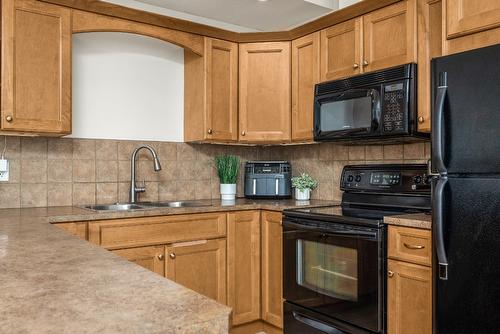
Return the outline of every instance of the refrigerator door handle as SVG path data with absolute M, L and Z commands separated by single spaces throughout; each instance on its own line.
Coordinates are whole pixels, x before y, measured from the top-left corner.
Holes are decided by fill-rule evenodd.
M 439 279 L 444 280 L 448 280 L 448 263 L 447 256 L 444 244 L 443 228 L 443 199 L 444 189 L 448 181 L 447 176 L 442 176 L 437 179 L 435 188 L 433 196 L 433 211 L 432 209 L 433 219 L 432 223 L 433 229 L 433 236 L 435 244 L 436 252 L 438 260 L 438 273 Z
M 444 142 L 443 135 L 443 126 L 444 128 L 443 120 L 444 104 L 448 88 L 447 83 L 447 72 L 440 72 L 439 75 L 439 83 L 437 88 L 436 97 L 434 108 L 432 116 L 432 123 L 433 127 L 431 135 L 432 143 L 432 159 L 435 167 L 438 173 L 442 174 L 446 174 L 446 169 L 443 158 L 443 146 Z

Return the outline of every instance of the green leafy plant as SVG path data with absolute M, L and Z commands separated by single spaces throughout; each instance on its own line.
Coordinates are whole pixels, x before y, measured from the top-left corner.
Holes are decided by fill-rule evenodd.
M 236 184 L 237 179 L 239 170 L 239 166 L 240 162 L 238 157 L 230 155 L 221 155 L 215 157 L 215 164 L 220 181 L 221 184 Z
M 303 173 L 299 176 L 293 177 L 292 180 L 292 186 L 297 189 L 301 191 L 308 189 L 312 190 L 316 188 L 317 186 L 317 181 L 315 180 L 309 175 L 305 173 Z

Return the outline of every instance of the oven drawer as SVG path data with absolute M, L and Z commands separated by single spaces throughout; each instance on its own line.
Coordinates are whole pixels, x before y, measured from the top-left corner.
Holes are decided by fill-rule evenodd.
M 431 265 L 432 249 L 431 231 L 413 228 L 394 226 L 389 226 L 388 231 L 388 257 L 394 259 L 430 266 Z

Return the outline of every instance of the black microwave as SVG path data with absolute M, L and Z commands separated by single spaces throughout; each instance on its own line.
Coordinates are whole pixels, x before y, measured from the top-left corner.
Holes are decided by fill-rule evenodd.
M 429 138 L 429 134 L 417 132 L 417 91 L 416 80 L 417 64 L 411 63 L 379 71 L 359 75 L 345 79 L 321 83 L 315 86 L 314 113 L 314 141 L 329 141 L 376 142 L 392 142 L 421 140 Z

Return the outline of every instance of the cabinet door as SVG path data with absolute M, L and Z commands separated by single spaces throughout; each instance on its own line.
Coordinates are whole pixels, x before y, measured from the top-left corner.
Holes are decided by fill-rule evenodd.
M 70 134 L 71 128 L 71 11 L 67 8 L 30 0 L 4 0 L 2 4 L 2 58 L 1 129 L 11 131 L 56 134 Z
M 266 322 L 283 329 L 283 312 L 282 261 L 282 214 L 279 212 L 268 212 L 264 211 L 262 214 L 262 302 L 262 319 Z
M 441 0 L 423 0 L 417 2 L 417 17 L 418 49 L 417 53 L 418 61 L 418 120 L 418 130 L 422 132 L 431 132 L 431 74 L 430 61 L 431 59 L 442 55 L 442 4 Z
M 318 83 L 320 79 L 319 63 L 320 61 L 320 36 L 318 32 L 312 34 L 293 41 L 292 44 L 292 141 L 313 141 L 313 116 L 314 94 L 314 85 Z
M 388 277 L 387 281 L 388 291 L 388 334 L 432 334 L 432 271 L 430 267 L 412 264 L 399 261 L 388 260 Z
M 416 19 L 415 0 L 408 0 L 399 2 L 393 5 L 371 12 L 363 17 L 364 32 L 363 64 L 363 71 L 372 71 L 402 64 L 416 61 L 416 36 L 415 21 Z
M 122 257 L 132 262 L 158 274 L 164 276 L 165 274 L 165 264 L 164 260 L 165 246 L 152 246 L 150 247 L 145 247 L 133 248 L 117 250 L 111 252 Z
M 214 240 L 205 240 L 172 244 L 166 247 L 166 277 L 182 285 L 226 305 L 226 239 L 216 239 Z
M 240 44 L 239 81 L 239 117 L 240 141 L 251 142 L 284 142 L 290 140 L 291 125 L 290 64 L 290 42 L 270 42 L 268 43 L 258 43 Z
M 362 18 L 357 18 L 336 25 L 321 31 L 321 81 L 326 81 L 359 74 L 361 69 L 360 63 L 361 59 L 361 26 Z
M 233 324 L 237 325 L 257 320 L 260 318 L 260 211 L 246 211 L 242 212 L 228 213 L 227 259 L 228 277 L 228 305 L 233 308 Z
M 218 141 L 237 141 L 238 137 L 237 129 L 238 87 L 238 44 L 215 39 L 207 38 L 205 51 L 207 78 L 206 97 L 207 127 L 206 131 L 208 139 Z
M 476 32 L 493 28 L 500 26 L 500 1 L 496 0 L 447 0 L 447 14 L 446 18 L 447 32 L 447 37 L 450 38 L 467 35 Z

